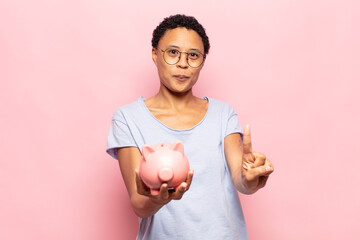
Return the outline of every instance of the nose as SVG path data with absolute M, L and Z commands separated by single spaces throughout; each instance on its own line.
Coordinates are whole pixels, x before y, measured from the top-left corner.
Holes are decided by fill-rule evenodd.
M 181 68 L 188 68 L 187 55 L 186 53 L 182 52 L 180 52 L 180 58 L 177 64 L 177 66 L 179 66 Z

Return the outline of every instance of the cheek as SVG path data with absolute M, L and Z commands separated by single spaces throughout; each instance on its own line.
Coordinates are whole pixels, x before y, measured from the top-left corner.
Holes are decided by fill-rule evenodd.
M 158 61 L 157 64 L 158 71 L 162 76 L 165 72 L 166 74 L 166 66 L 160 61 Z
M 167 76 L 171 76 L 173 72 L 176 72 L 176 66 L 174 65 L 169 65 L 165 63 L 163 63 L 159 66 L 161 66 L 161 69 L 162 75 Z
M 172 74 L 170 73 L 172 72 L 170 67 L 167 65 L 165 65 L 161 63 L 158 66 L 158 71 L 160 79 L 162 82 L 165 81 L 170 78 Z
M 199 78 L 200 70 L 202 69 L 199 69 L 193 73 L 193 75 L 197 81 L 198 76 Z

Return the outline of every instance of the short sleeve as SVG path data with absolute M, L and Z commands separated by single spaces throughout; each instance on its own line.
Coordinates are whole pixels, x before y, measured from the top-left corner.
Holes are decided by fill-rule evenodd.
M 240 133 L 242 137 L 243 133 L 243 131 L 238 119 L 238 115 L 237 114 L 231 106 L 229 106 L 229 109 L 227 119 L 227 125 L 225 133 L 225 136 L 229 135 L 233 133 Z
M 117 159 L 117 149 L 123 147 L 129 147 L 134 146 L 134 147 L 138 146 L 136 144 L 129 128 L 125 121 L 118 120 L 114 119 L 112 119 L 108 137 L 107 146 L 107 150 L 105 151 L 113 157 L 113 158 Z

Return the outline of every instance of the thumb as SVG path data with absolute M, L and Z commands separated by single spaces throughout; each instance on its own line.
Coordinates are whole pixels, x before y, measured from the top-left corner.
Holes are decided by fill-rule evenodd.
M 138 193 L 142 194 L 143 195 L 150 195 L 150 190 L 148 186 L 143 182 L 140 176 L 139 170 L 137 169 L 135 169 L 136 179 L 135 178 L 136 182 L 136 185 Z
M 267 166 L 261 166 L 259 167 L 253 168 L 248 171 L 246 177 L 247 180 L 249 181 L 253 181 L 262 176 L 266 176 L 270 175 L 273 171 L 273 169 L 271 167 Z
M 250 126 L 251 125 L 247 124 L 243 135 L 243 153 L 246 154 L 252 153 L 252 148 L 251 137 Z

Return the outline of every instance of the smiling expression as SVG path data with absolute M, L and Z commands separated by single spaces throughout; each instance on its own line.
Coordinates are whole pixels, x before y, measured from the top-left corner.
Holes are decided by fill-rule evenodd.
M 153 60 L 157 68 L 161 84 L 161 88 L 165 88 L 174 93 L 185 93 L 191 90 L 194 85 L 197 81 L 201 70 L 205 61 L 197 68 L 193 68 L 189 66 L 186 59 L 187 55 L 183 53 L 178 63 L 171 65 L 167 64 L 164 60 L 162 51 L 171 47 L 180 51 L 181 52 L 197 51 L 204 54 L 204 47 L 200 35 L 193 30 L 181 27 L 170 30 L 167 30 L 159 42 L 157 49 L 153 48 L 152 53 Z

